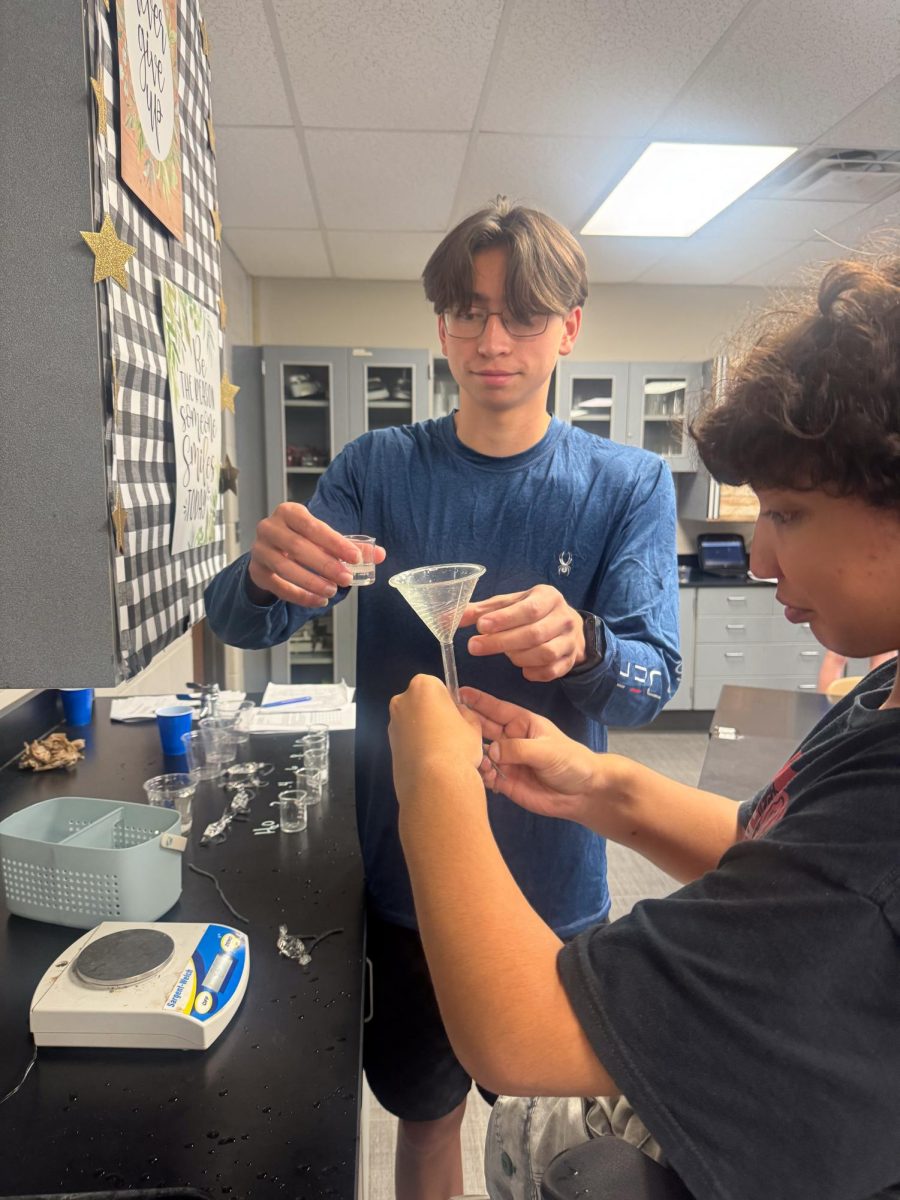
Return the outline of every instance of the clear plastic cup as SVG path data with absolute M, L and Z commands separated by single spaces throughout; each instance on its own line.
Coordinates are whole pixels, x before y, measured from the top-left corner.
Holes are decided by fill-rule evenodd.
M 199 724 L 199 730 L 206 739 L 208 748 L 208 758 L 213 762 L 218 762 L 223 766 L 235 761 L 237 754 L 237 742 L 233 727 L 233 721 L 223 717 L 209 717 L 201 720 Z
M 282 833 L 295 833 L 307 829 L 307 815 L 308 795 L 303 789 L 295 788 L 280 792 L 278 800 L 274 802 L 279 808 L 279 823 Z
M 185 834 L 190 831 L 192 824 L 192 801 L 196 788 L 196 780 L 188 773 L 168 773 L 151 778 L 144 782 L 143 787 L 147 797 L 147 802 L 152 805 L 176 809 L 181 817 L 181 833 Z
M 237 744 L 242 745 L 249 743 L 250 731 L 250 726 L 257 707 L 252 701 L 245 701 L 234 703 L 229 703 L 220 701 L 218 707 L 217 718 L 226 721 Z
M 190 773 L 195 780 L 206 780 L 218 778 L 225 766 L 233 760 L 236 754 L 236 746 L 232 738 L 217 730 L 199 729 L 183 735 L 182 739 Z

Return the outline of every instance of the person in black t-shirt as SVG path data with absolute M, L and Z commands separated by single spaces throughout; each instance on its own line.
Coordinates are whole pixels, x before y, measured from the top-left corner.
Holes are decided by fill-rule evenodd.
M 767 787 L 743 805 L 671 781 L 619 755 L 596 755 L 564 736 L 550 721 L 485 694 L 462 688 L 467 711 L 459 712 L 438 680 L 418 675 L 392 705 L 391 737 L 400 825 L 422 936 L 445 1024 L 460 1062 L 502 1097 L 492 1116 L 487 1171 L 492 1198 L 536 1196 L 542 1167 L 554 1152 L 598 1132 L 622 1135 L 674 1168 L 695 1200 L 857 1200 L 900 1193 L 900 1048 L 900 681 L 894 661 L 875 668 L 821 720 Z M 752 484 L 762 506 L 750 554 L 753 573 L 774 579 L 789 622 L 807 622 L 822 645 L 849 658 L 870 657 L 900 648 L 900 263 L 838 263 L 827 272 L 813 302 L 768 323 L 733 371 L 723 399 L 700 416 L 692 431 L 706 466 L 719 481 Z M 565 946 L 531 909 L 501 860 L 487 818 L 484 784 L 542 818 L 573 820 L 636 850 L 685 884 L 674 896 L 639 903 L 627 917 L 581 934 Z

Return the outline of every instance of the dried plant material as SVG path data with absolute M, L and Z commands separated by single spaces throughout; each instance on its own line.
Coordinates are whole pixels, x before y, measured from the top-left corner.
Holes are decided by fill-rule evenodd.
M 42 771 L 60 768 L 71 769 L 84 755 L 85 739 L 69 739 L 63 732 L 57 732 L 30 743 L 25 743 L 25 748 L 19 760 L 19 769 L 32 769 L 36 771 Z

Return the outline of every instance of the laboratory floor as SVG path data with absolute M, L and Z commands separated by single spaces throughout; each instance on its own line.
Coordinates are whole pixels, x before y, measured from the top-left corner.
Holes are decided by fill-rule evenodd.
M 676 780 L 691 785 L 697 785 L 708 740 L 707 733 L 611 730 L 609 737 L 610 751 L 624 754 Z M 608 872 L 613 919 L 626 914 L 639 899 L 662 897 L 678 886 L 670 877 L 628 849 L 611 844 L 608 848 Z M 393 1200 L 393 1161 L 396 1120 L 381 1107 L 364 1085 L 363 1103 L 366 1109 L 368 1151 L 362 1200 Z M 470 1095 L 463 1127 L 464 1182 L 466 1194 L 484 1194 L 483 1149 L 490 1109 L 474 1088 Z

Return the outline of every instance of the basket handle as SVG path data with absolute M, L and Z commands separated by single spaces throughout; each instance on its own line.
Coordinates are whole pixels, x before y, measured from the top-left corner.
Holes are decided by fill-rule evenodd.
M 160 843 L 162 848 L 173 850 L 181 853 L 187 848 L 187 839 L 183 836 L 172 833 L 163 833 L 160 837 Z

